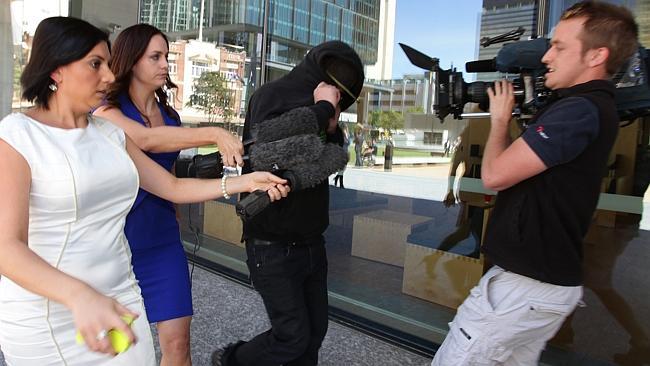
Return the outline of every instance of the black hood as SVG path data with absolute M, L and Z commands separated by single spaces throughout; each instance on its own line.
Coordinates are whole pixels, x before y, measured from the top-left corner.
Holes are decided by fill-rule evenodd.
M 350 107 L 356 100 L 361 92 L 365 76 L 364 77 L 363 65 L 357 53 L 348 45 L 340 41 L 330 41 L 318 45 L 309 51 L 304 60 L 289 73 L 286 77 L 295 80 L 301 80 L 310 86 L 309 87 L 312 91 L 322 80 L 331 85 L 337 85 L 336 81 L 331 79 L 328 73 L 335 77 L 353 96 L 349 95 L 345 90 L 341 90 L 341 100 L 340 104 L 342 112 Z
M 337 83 L 328 76 L 326 70 L 345 86 L 354 98 L 345 91 L 341 89 L 341 111 L 345 110 L 353 104 L 361 92 L 365 76 L 364 77 L 363 65 L 357 53 L 346 43 L 339 41 L 328 41 L 316 46 L 310 50 L 301 63 L 294 67 L 288 74 L 277 80 L 267 83 L 258 90 L 259 94 L 263 94 L 267 98 L 272 97 L 261 90 L 268 89 L 272 90 L 273 99 L 276 99 L 276 103 L 270 103 L 279 110 L 265 112 L 272 114 L 279 114 L 297 107 L 308 106 L 314 104 L 313 97 L 313 91 L 320 82 L 324 81 L 337 87 Z

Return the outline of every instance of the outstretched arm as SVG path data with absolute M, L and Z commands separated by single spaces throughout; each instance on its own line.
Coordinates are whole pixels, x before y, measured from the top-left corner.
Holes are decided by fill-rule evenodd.
M 170 126 L 163 126 L 152 128 L 148 128 L 124 115 L 117 107 L 103 106 L 96 110 L 94 114 L 107 119 L 122 128 L 125 132 L 141 150 L 152 152 L 167 152 L 176 151 L 188 148 L 213 144 L 217 145 L 222 156 L 224 164 L 228 166 L 242 165 L 243 146 L 239 138 L 224 129 L 217 127 L 183 128 Z
M 223 196 L 222 179 L 205 179 L 177 178 L 156 163 L 147 156 L 127 137 L 126 148 L 138 171 L 140 179 L 140 187 L 160 197 L 176 203 L 185 203 L 200 202 L 218 198 Z M 280 178 L 268 172 L 256 172 L 234 177 L 228 177 L 225 181 L 226 194 L 234 194 L 244 192 L 252 192 L 256 190 L 262 190 L 267 192 L 272 202 L 286 196 L 289 191 L 286 180 Z

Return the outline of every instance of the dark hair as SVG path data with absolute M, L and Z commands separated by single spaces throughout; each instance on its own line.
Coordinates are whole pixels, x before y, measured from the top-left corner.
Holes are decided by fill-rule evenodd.
M 638 27 L 631 12 L 626 7 L 595 1 L 583 1 L 572 6 L 563 13 L 561 20 L 581 18 L 585 19 L 582 32 L 579 36 L 583 46 L 582 52 L 601 47 L 609 48 L 609 56 L 606 63 L 606 70 L 609 75 L 615 74 L 621 67 L 625 61 L 631 57 L 638 48 Z
M 49 75 L 58 68 L 69 64 L 83 58 L 97 45 L 102 42 L 106 42 L 110 50 L 110 42 L 107 34 L 98 28 L 83 20 L 70 17 L 49 17 L 39 23 L 34 35 L 30 59 L 23 72 L 20 79 L 23 90 L 22 97 L 28 101 L 33 102 L 38 106 L 47 109 L 50 96 L 54 92 L 48 88 L 54 82 Z
M 152 38 L 157 35 L 162 36 L 169 48 L 169 41 L 165 34 L 157 28 L 148 24 L 136 24 L 125 29 L 119 34 L 114 43 L 112 56 L 111 69 L 115 76 L 115 81 L 111 86 L 107 98 L 109 106 L 120 107 L 118 98 L 123 92 L 128 95 L 128 91 L 133 75 L 132 69 L 144 54 Z M 177 112 L 169 105 L 165 90 L 161 87 L 156 90 L 155 93 L 159 101 L 169 116 L 179 122 L 180 122 Z M 171 80 L 168 73 L 165 85 L 168 89 L 178 88 Z

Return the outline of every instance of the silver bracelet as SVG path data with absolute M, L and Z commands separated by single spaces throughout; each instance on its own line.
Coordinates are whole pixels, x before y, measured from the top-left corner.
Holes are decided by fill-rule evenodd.
M 221 179 L 221 186 L 223 197 L 226 199 L 230 199 L 230 195 L 227 193 L 226 186 L 226 181 L 228 177 L 228 175 L 226 174 L 224 174 Z

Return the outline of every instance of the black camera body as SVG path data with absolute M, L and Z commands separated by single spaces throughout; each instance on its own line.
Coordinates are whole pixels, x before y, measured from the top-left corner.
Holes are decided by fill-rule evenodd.
M 205 155 L 195 155 L 191 157 L 179 157 L 175 163 L 175 175 L 180 178 L 188 178 L 211 179 L 221 178 L 224 172 L 222 157 L 219 151 Z M 270 199 L 267 192 L 258 190 L 249 194 L 240 201 L 236 203 L 235 210 L 238 215 L 245 221 L 255 216 L 270 204 Z
M 223 163 L 221 154 L 219 152 L 216 152 L 204 155 L 195 155 L 192 157 L 180 157 L 175 161 L 174 173 L 179 178 L 195 178 L 208 179 L 221 178 L 223 175 Z
M 494 59 L 474 61 L 466 63 L 466 72 L 500 72 L 511 75 L 518 75 L 512 80 L 515 93 L 515 107 L 513 113 L 518 119 L 525 121 L 533 117 L 547 102 L 553 91 L 544 86 L 544 76 L 547 70 L 541 60 L 549 47 L 550 41 L 544 37 L 531 40 L 514 42 L 504 45 Z M 451 69 L 444 70 L 439 67 L 439 60 L 428 56 L 406 45 L 399 43 L 409 59 L 414 65 L 431 72 L 431 106 L 436 116 L 442 121 L 450 114 L 457 120 L 473 116 L 463 112 L 465 104 L 470 102 L 478 103 L 480 110 L 488 111 L 489 105 L 487 89 L 495 83 L 480 81 L 466 83 L 463 79 L 462 72 Z M 647 68 L 649 59 L 645 48 L 641 47 L 637 51 L 612 78 L 617 87 L 615 97 L 619 118 L 623 120 L 630 120 L 650 114 L 650 86 L 647 79 L 650 72 Z

